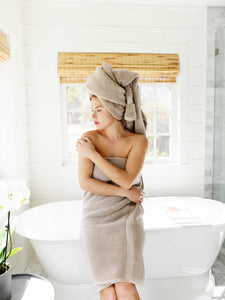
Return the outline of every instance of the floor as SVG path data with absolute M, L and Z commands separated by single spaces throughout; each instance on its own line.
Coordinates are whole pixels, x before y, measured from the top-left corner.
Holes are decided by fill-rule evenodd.
M 222 248 L 216 260 L 211 269 L 215 280 L 216 286 L 212 300 L 225 300 L 225 248 Z M 36 255 L 35 253 L 32 257 L 30 262 L 28 266 L 25 271 L 25 273 L 33 273 L 38 274 L 45 277 L 46 278 L 48 278 L 48 276 L 44 269 L 42 268 Z

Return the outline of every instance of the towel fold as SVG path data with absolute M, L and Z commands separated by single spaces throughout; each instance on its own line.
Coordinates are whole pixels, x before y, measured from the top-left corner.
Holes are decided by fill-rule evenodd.
M 133 132 L 145 135 L 147 123 L 146 117 L 141 109 L 141 102 L 140 91 L 138 83 L 139 78 L 139 74 L 126 69 L 113 69 L 111 65 L 107 62 L 103 62 L 102 66 L 98 66 L 93 74 L 87 79 L 86 84 L 86 89 L 89 94 L 90 100 L 93 95 L 98 97 L 106 108 L 112 115 L 113 117 L 122 122 L 123 127 Z

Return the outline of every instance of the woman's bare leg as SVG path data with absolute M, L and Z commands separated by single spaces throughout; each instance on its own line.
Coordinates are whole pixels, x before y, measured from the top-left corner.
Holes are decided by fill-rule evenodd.
M 118 300 L 141 300 L 137 290 L 135 284 L 127 282 L 119 282 L 115 283 L 115 289 Z
M 100 292 L 100 300 L 118 300 L 116 293 L 114 284 L 106 288 L 101 291 Z

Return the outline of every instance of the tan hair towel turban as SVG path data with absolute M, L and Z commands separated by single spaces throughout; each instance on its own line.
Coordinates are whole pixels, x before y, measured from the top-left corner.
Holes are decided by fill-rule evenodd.
M 116 119 L 122 121 L 123 127 L 133 132 L 145 135 L 146 125 L 147 127 L 147 121 L 145 116 L 140 106 L 140 94 L 138 82 L 139 78 L 139 74 L 135 72 L 130 71 L 126 69 L 113 69 L 111 65 L 107 62 L 103 62 L 102 66 L 98 66 L 93 74 L 87 79 L 86 84 L 86 89 L 89 94 L 90 100 L 93 95 L 98 97 L 102 102 L 103 104 L 112 115 Z

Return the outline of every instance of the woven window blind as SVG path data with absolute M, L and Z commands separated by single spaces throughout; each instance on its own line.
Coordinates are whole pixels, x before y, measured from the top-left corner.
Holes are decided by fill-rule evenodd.
M 7 42 L 7 37 L 0 29 L 0 61 L 6 61 L 10 59 L 10 52 Z
M 79 52 L 75 53 L 61 52 L 58 55 L 58 71 L 61 83 L 84 83 L 89 76 L 93 73 L 98 65 L 102 65 L 102 62 L 107 62 L 111 64 L 113 68 L 126 69 L 139 73 L 140 76 L 139 83 L 146 82 L 148 83 L 153 82 L 176 82 L 176 78 L 179 72 L 179 58 L 178 54 L 169 54 L 137 53 L 83 53 Z

